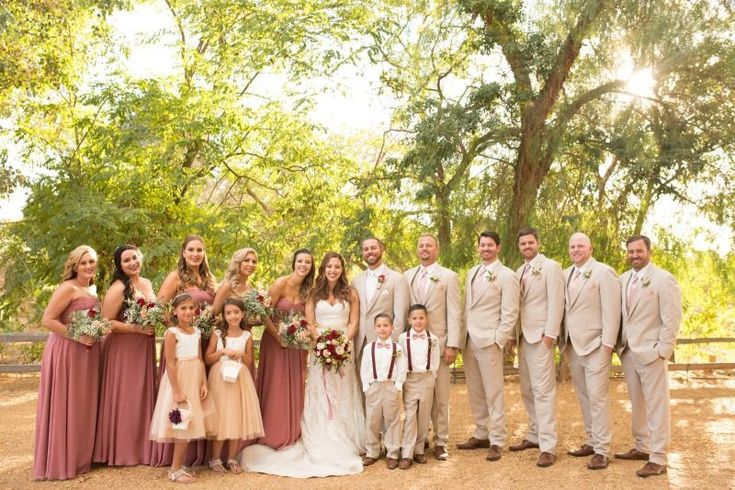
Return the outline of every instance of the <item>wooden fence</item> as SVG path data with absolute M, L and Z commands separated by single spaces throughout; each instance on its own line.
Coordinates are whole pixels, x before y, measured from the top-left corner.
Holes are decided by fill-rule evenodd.
M 669 364 L 669 371 L 699 371 L 704 370 L 708 371 L 717 370 L 735 369 L 735 362 L 711 362 L 707 363 L 675 363 Z M 43 342 L 48 338 L 48 333 L 5 333 L 0 335 L 0 344 L 30 343 Z M 31 373 L 40 372 L 40 364 L 0 364 L 0 373 Z M 677 340 L 677 345 L 720 343 L 735 343 L 735 338 L 707 338 L 697 339 L 683 338 Z M 451 370 L 452 382 L 464 379 L 464 369 L 453 367 Z M 509 375 L 517 374 L 519 369 L 507 364 L 504 368 L 504 374 Z M 621 366 L 613 365 L 611 370 L 612 374 L 622 372 Z M 562 365 L 557 365 L 557 372 L 558 378 L 563 369 Z M 259 340 L 254 340 L 254 349 L 259 346 Z M 156 339 L 157 344 L 163 341 L 160 337 Z

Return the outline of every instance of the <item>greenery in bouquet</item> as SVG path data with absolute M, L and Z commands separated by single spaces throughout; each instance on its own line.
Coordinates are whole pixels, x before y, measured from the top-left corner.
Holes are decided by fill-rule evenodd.
M 352 358 L 352 348 L 345 334 L 341 331 L 332 329 L 333 330 L 324 330 L 317 339 L 314 351 L 314 356 L 315 362 L 322 365 L 323 369 L 336 372 L 340 372 L 342 366 Z
M 208 339 L 215 327 L 216 321 L 213 309 L 211 305 L 208 305 L 203 308 L 197 308 L 195 317 L 192 325 L 200 330 L 203 338 Z
M 286 344 L 305 350 L 310 348 L 312 339 L 309 328 L 309 322 L 301 315 L 295 313 L 284 318 L 280 323 L 278 327 L 280 336 L 282 337 Z
M 262 322 L 264 318 L 272 314 L 273 309 L 271 306 L 272 301 L 270 295 L 263 289 L 252 288 L 243 294 L 241 298 L 245 307 L 245 315 L 249 323 Z
M 68 328 L 68 336 L 76 340 L 85 335 L 91 337 L 97 341 L 111 330 L 111 323 L 107 319 L 101 318 L 99 307 L 94 307 L 87 310 L 80 310 L 72 313 L 71 322 Z
M 170 305 L 151 301 L 142 298 L 126 300 L 124 317 L 125 322 L 140 325 L 144 327 L 153 327 L 156 336 L 162 336 L 167 328 L 166 322 L 168 314 L 170 313 Z

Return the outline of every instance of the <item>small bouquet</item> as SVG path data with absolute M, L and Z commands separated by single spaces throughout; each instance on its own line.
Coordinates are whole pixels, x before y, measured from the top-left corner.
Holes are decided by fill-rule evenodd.
M 284 340 L 289 346 L 293 346 L 304 350 L 309 349 L 312 340 L 309 328 L 309 322 L 302 316 L 298 314 L 292 314 L 283 319 L 279 325 L 279 333 Z
M 244 304 L 246 317 L 249 324 L 255 324 L 262 323 L 265 317 L 270 315 L 273 310 L 271 306 L 272 301 L 271 298 L 265 290 L 259 290 L 255 288 L 249 290 L 241 297 Z
M 125 304 L 125 309 L 124 318 L 125 322 L 141 325 L 145 327 L 149 326 L 153 327 L 156 335 L 162 335 L 166 328 L 165 321 L 169 309 L 167 304 L 160 304 L 152 301 L 148 301 L 144 298 L 128 299 Z
M 168 414 L 173 429 L 180 430 L 187 430 L 192 416 L 191 403 L 187 399 L 185 402 L 187 409 L 175 402 L 173 409 Z
M 352 348 L 345 334 L 339 330 L 331 329 L 333 330 L 324 330 L 319 336 L 316 341 L 316 345 L 314 349 L 314 354 L 315 362 L 322 365 L 324 370 L 330 370 L 336 372 L 340 372 L 342 366 L 352 358 Z
M 68 328 L 68 336 L 76 340 L 85 335 L 93 338 L 97 341 L 109 332 L 111 328 L 110 322 L 100 316 L 100 311 L 98 307 L 94 307 L 87 310 L 81 310 L 73 312 L 71 318 L 71 322 Z M 92 346 L 86 346 L 89 350 Z
M 197 308 L 194 320 L 193 321 L 192 326 L 200 330 L 203 338 L 209 338 L 215 326 L 215 317 L 211 305 L 207 305 L 204 309 Z

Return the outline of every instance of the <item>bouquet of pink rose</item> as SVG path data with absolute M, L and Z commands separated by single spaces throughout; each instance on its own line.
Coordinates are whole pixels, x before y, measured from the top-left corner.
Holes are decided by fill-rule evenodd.
M 110 322 L 100 316 L 100 311 L 98 307 L 94 307 L 87 310 L 81 310 L 73 312 L 71 318 L 71 322 L 68 328 L 68 336 L 76 340 L 85 335 L 91 337 L 97 341 L 109 332 L 111 328 Z M 88 349 L 92 347 L 87 346 Z
M 294 314 L 288 316 L 281 321 L 279 325 L 279 333 L 286 343 L 287 344 L 304 350 L 309 349 L 312 339 L 309 329 L 309 323 L 303 316 L 294 313 Z
M 270 296 L 265 290 L 253 288 L 243 294 L 241 298 L 245 307 L 245 314 L 248 324 L 255 324 L 262 323 L 265 317 L 271 315 L 273 310 L 271 306 L 272 301 Z
M 203 338 L 209 338 L 215 326 L 215 316 L 211 305 L 208 305 L 203 308 L 197 308 L 195 317 L 193 321 L 192 326 L 200 330 Z
M 169 305 L 146 300 L 145 298 L 131 299 L 126 300 L 124 318 L 125 322 L 140 325 L 145 327 L 152 326 L 157 336 L 163 335 L 166 329 L 165 321 L 169 310 Z
M 330 330 L 323 330 L 316 341 L 316 345 L 314 349 L 314 356 L 315 362 L 322 365 L 323 369 L 339 372 L 344 364 L 352 359 L 352 348 L 350 343 L 345 334 L 339 330 L 332 329 Z

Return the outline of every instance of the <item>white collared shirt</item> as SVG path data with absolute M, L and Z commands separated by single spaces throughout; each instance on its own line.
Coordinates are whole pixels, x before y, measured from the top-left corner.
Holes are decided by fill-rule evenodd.
M 373 270 L 369 269 L 367 270 L 366 283 L 366 295 L 367 303 L 371 304 L 374 297 L 380 286 L 380 283 L 378 279 L 379 275 L 385 275 L 385 267 L 383 263 L 380 266 Z
M 376 381 L 380 382 L 388 380 L 392 360 L 393 362 L 393 373 L 390 379 L 394 380 L 397 390 L 402 390 L 406 375 L 405 359 L 403 359 L 403 350 L 400 344 L 396 343 L 396 359 L 393 361 L 393 343 L 390 337 L 384 341 L 379 339 L 374 342 L 368 343 L 363 351 L 360 373 L 363 388 L 363 392 L 367 392 L 370 385 Z M 372 352 L 373 344 L 375 344 L 375 369 L 377 376 L 376 380 L 373 375 Z
M 415 332 L 411 327 L 407 332 L 405 332 L 399 337 L 399 341 L 404 348 L 407 359 L 406 363 L 408 366 L 408 350 L 406 347 L 407 336 L 411 336 L 410 342 L 411 350 L 410 348 L 412 372 L 419 373 L 426 372 L 427 357 L 428 349 L 428 342 L 434 340 L 434 345 L 431 350 L 431 354 L 430 371 L 435 375 L 439 367 L 440 357 L 438 338 L 433 334 L 425 330 L 420 333 Z M 414 334 L 420 336 L 424 333 L 424 338 L 414 338 Z

